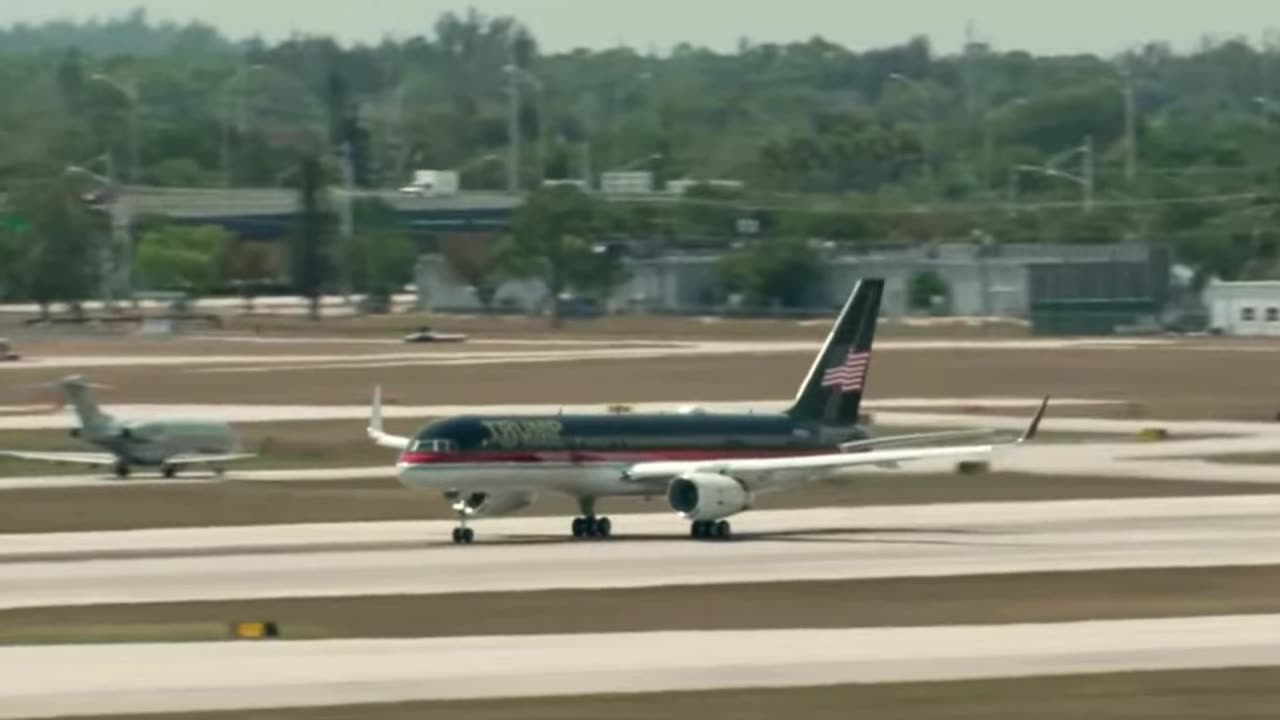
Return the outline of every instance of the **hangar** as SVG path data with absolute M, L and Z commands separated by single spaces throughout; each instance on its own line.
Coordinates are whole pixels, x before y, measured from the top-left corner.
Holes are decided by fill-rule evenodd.
M 1203 298 L 1210 315 L 1211 327 L 1216 331 L 1227 335 L 1244 336 L 1269 336 L 1280 335 L 1280 281 L 1222 281 L 1214 279 L 1204 290 Z

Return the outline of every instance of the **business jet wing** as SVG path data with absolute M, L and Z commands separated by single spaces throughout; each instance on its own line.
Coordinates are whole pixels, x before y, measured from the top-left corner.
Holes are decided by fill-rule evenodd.
M 257 454 L 247 453 L 230 453 L 228 454 L 193 454 L 179 455 L 167 458 L 164 462 L 165 465 L 177 466 L 184 465 L 193 465 L 232 462 L 256 458 Z
M 1003 447 L 1022 444 L 1034 438 L 1048 406 L 1049 398 L 1045 399 L 1022 436 L 1011 443 L 999 444 L 979 444 L 855 452 L 843 452 L 821 455 L 761 458 L 735 458 L 719 460 L 690 461 L 663 461 L 639 463 L 628 469 L 623 476 L 628 480 L 639 483 L 665 481 L 681 476 L 698 473 L 717 474 L 736 478 L 751 484 L 759 483 L 766 484 L 771 477 L 813 474 L 825 470 L 833 470 L 861 466 L 895 466 L 900 463 L 947 457 L 976 457 L 990 454 Z
M 111 466 L 119 460 L 114 454 L 107 453 L 44 451 L 18 451 L 0 450 L 0 457 L 7 457 L 13 459 L 73 465 L 94 465 Z
M 370 420 L 367 430 L 368 437 L 381 447 L 403 450 L 407 449 L 411 442 L 411 438 L 393 435 L 384 432 L 382 414 L 382 391 L 381 386 L 377 386 L 374 391 Z

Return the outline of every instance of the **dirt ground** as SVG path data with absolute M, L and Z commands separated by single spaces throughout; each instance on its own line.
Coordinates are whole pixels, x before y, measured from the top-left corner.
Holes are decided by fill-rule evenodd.
M 451 519 L 447 503 L 435 494 L 410 491 L 390 478 L 385 480 L 301 483 L 244 482 L 134 485 L 105 482 L 102 487 L 8 491 L 0 494 L 0 534 L 123 530 L 152 527 L 193 527 L 336 522 Z M 1082 478 L 1006 474 L 923 476 L 900 473 L 858 475 L 851 478 L 813 485 L 801 491 L 761 496 L 757 509 L 786 509 L 815 507 L 1151 497 L 1171 497 L 1268 494 L 1274 490 L 1265 485 L 1202 483 L 1132 479 Z M 599 512 L 613 514 L 671 512 L 664 499 L 607 499 L 600 502 Z M 577 514 L 576 502 L 557 495 L 543 496 L 524 514 L 565 517 L 567 535 L 569 518 Z M 615 534 L 626 536 L 625 522 L 615 520 Z M 484 522 L 477 524 L 478 542 L 484 542 Z M 447 538 L 427 538 L 423 542 L 444 542 Z
M 1280 612 L 1280 567 L 1211 568 L 1108 571 L 987 576 L 711 585 L 588 591 L 577 590 L 445 595 L 285 599 L 22 609 L 0 611 L 0 644 L 221 640 L 227 637 L 229 623 L 238 620 L 271 620 L 277 622 L 284 639 L 377 638 L 571 633 L 1008 624 L 1112 619 L 1182 617 Z
M 400 337 L 425 326 L 440 332 L 465 334 L 471 336 L 631 338 L 642 337 L 691 338 L 695 337 L 752 338 L 763 336 L 818 337 L 826 333 L 837 312 L 833 309 L 829 315 L 789 319 L 727 318 L 693 316 L 628 315 L 585 319 L 566 318 L 561 329 L 553 331 L 545 317 L 442 315 L 408 311 L 368 317 L 328 316 L 317 322 L 295 315 L 220 313 L 221 327 L 198 322 L 188 324 L 188 333 L 256 334 L 282 336 Z M 879 333 L 886 337 L 1023 337 L 1029 334 L 1025 323 L 1008 320 L 979 321 L 967 319 L 932 318 L 915 320 L 883 320 Z M 63 325 L 54 329 L 24 330 L 21 324 L 26 318 L 10 314 L 0 316 L 0 329 L 15 337 L 92 332 L 125 335 L 136 331 L 136 326 L 127 324 L 94 326 L 78 329 Z
M 208 373 L 197 367 L 170 368 L 134 367 L 87 369 L 91 379 L 115 388 L 102 396 L 102 402 L 202 403 L 237 402 L 311 404 L 367 404 L 373 384 L 385 385 L 389 404 L 594 403 L 661 401 L 718 401 L 783 399 L 791 397 L 813 359 L 811 353 L 741 355 L 559 362 L 503 365 L 393 367 L 296 370 L 287 368 L 255 373 Z M 1008 350 L 978 349 L 921 350 L 884 349 L 878 352 L 870 373 L 868 398 L 931 397 L 1036 397 L 1044 394 L 1121 401 L 1117 408 L 1090 408 L 1087 412 L 1171 419 L 1204 418 L 1274 421 L 1280 411 L 1280 394 L 1272 393 L 1267 382 L 1280 355 L 1280 345 L 1215 347 L 1191 345 L 1133 349 Z M 22 405 L 32 400 L 28 384 L 48 382 L 66 371 L 6 370 L 0 404 Z
M 821 720 L 1065 720 L 1271 720 L 1280 706 L 1280 669 L 1262 668 L 1150 673 L 1135 673 L 936 683 L 853 685 L 790 689 L 764 689 L 607 695 L 580 697 L 415 703 L 296 709 L 248 710 L 216 713 L 160 714 L 134 717 L 114 716 L 112 720 L 417 720 L 424 718 L 449 720 L 597 720 L 605 718 L 632 720 L 670 720 L 676 718 L 775 720 L 782 717 Z

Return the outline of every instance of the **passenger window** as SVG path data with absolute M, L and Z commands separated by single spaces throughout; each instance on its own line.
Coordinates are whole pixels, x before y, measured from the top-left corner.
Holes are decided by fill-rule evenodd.
M 1242 321 L 1251 322 L 1256 319 L 1256 310 L 1252 307 L 1246 307 L 1242 309 L 1241 315 Z
M 1280 308 L 1272 307 L 1267 309 L 1266 314 L 1266 318 L 1267 322 L 1275 322 L 1280 321 Z

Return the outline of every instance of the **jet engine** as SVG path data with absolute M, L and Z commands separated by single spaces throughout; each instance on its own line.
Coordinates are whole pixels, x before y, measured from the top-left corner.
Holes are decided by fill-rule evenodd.
M 752 494 L 738 481 L 728 476 L 717 474 L 692 474 L 677 478 L 670 483 L 667 495 L 668 503 L 680 516 L 693 521 L 704 521 L 724 518 L 748 509 L 752 503 Z
M 532 505 L 536 498 L 536 494 L 527 492 L 514 492 L 488 493 L 478 492 L 450 498 L 453 502 L 453 510 L 465 513 L 467 517 L 498 517 L 513 514 Z

